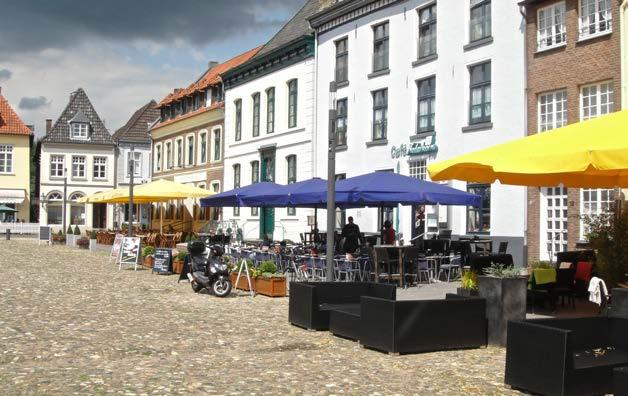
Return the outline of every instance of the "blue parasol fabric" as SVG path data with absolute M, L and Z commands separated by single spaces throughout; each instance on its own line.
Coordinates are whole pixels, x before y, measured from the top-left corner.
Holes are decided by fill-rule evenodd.
M 326 199 L 321 202 L 312 201 L 312 197 L 317 197 L 322 193 L 326 198 L 327 181 L 320 178 L 313 178 L 303 181 L 286 185 L 278 185 L 276 191 L 265 194 L 257 194 L 247 195 L 243 200 L 247 206 L 260 207 L 297 207 L 320 208 L 324 208 L 326 204 Z
M 265 206 L 263 205 L 250 205 L 245 202 L 245 197 L 252 195 L 262 196 L 262 197 L 275 192 L 282 186 L 278 184 L 270 182 L 261 182 L 259 183 L 255 183 L 242 187 L 227 191 L 208 197 L 199 199 L 201 207 L 222 207 L 257 206 Z

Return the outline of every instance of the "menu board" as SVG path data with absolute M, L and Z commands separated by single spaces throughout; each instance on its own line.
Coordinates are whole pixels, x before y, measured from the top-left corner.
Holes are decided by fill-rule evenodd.
M 154 263 L 152 271 L 161 274 L 168 274 L 172 272 L 171 268 L 172 258 L 172 253 L 171 249 L 162 249 L 158 248 L 155 252 L 154 257 Z
M 44 241 L 48 243 L 51 243 L 51 227 L 47 226 L 40 226 L 39 229 L 39 240 L 40 244 L 43 240 Z
M 119 257 L 122 243 L 124 236 L 121 234 L 116 234 L 115 237 L 112 247 L 111 253 L 110 256 L 110 260 L 117 261 Z
M 141 240 L 137 237 L 124 237 L 122 243 L 120 254 L 120 261 L 119 259 L 120 269 L 123 264 L 128 265 L 134 265 L 136 270 L 139 261 Z

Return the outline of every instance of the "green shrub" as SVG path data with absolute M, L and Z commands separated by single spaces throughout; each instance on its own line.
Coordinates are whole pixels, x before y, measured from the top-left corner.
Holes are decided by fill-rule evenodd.
M 66 233 L 67 235 L 71 235 L 73 234 L 73 230 L 71 225 L 68 225 L 68 227 Z
M 486 275 L 498 278 L 516 278 L 520 276 L 520 270 L 512 265 L 508 266 L 500 264 L 491 263 L 490 267 L 486 268 L 484 271 Z
M 143 251 L 143 257 L 150 256 L 154 255 L 156 250 L 155 247 L 151 246 L 146 246 Z
M 176 260 L 183 261 L 186 259 L 187 255 L 187 253 L 185 252 L 179 252 L 175 257 Z
M 97 235 L 96 231 L 92 230 L 90 234 L 90 239 L 97 239 Z
M 57 234 L 57 235 L 62 236 L 64 235 L 62 230 L 59 230 Z
M 78 226 L 79 225 L 75 225 L 73 232 L 74 235 L 81 235 L 81 232 Z
M 463 289 L 472 290 L 476 290 L 478 289 L 477 280 L 477 275 L 474 271 L 470 270 L 464 270 L 461 277 L 461 288 Z

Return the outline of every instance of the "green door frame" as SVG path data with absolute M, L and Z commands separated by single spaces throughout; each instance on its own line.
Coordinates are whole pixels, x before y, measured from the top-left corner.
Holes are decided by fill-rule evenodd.
M 275 149 L 268 149 L 260 150 L 260 180 L 263 182 L 274 182 L 275 178 L 275 166 L 276 162 L 275 155 Z M 274 228 L 274 208 L 261 208 L 260 213 L 259 227 L 260 233 L 260 239 L 264 239 L 264 235 L 269 235 L 271 239 L 273 238 Z

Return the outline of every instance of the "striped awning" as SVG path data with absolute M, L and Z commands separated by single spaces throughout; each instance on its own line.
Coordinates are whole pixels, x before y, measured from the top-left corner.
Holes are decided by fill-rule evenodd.
M 25 190 L 21 189 L 0 189 L 0 204 L 22 204 L 25 199 Z

